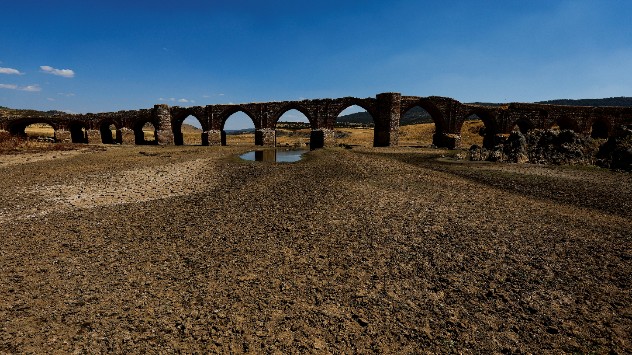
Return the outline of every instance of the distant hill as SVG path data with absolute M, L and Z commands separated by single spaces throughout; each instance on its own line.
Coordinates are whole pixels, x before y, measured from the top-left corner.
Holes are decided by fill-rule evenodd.
M 245 128 L 247 129 L 231 130 L 225 130 L 226 134 L 229 135 L 233 135 L 250 134 L 255 133 L 255 129 L 253 128 Z
M 428 123 L 432 122 L 432 118 L 426 111 L 419 107 L 415 107 L 410 110 L 401 118 L 400 123 L 402 125 L 407 125 L 423 123 Z M 370 114 L 365 111 L 342 116 L 337 118 L 336 123 L 344 125 L 349 124 L 372 125 L 374 121 Z
M 181 131 L 184 133 L 196 133 L 201 132 L 201 129 L 192 125 L 184 123 L 183 123 L 181 127 Z
M 544 104 L 563 105 L 586 106 L 609 106 L 628 107 L 632 107 L 632 97 L 610 97 L 612 98 L 592 99 L 579 99 L 575 100 L 571 99 L 562 99 L 543 101 L 537 102 Z

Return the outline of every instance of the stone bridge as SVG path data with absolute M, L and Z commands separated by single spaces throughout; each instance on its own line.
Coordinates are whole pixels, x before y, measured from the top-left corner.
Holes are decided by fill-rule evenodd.
M 451 98 L 432 96 L 428 97 L 404 96 L 398 93 L 382 93 L 373 98 L 361 98 L 347 97 L 335 99 L 318 99 L 295 101 L 197 106 L 193 107 L 171 107 L 161 104 L 149 109 L 93 114 L 41 115 L 28 115 L 0 117 L 0 129 L 15 135 L 25 135 L 26 126 L 36 123 L 50 124 L 55 131 L 55 140 L 79 143 L 95 143 L 114 144 L 123 142 L 123 130 L 134 131 L 135 144 L 183 144 L 182 125 L 186 117 L 193 116 L 202 124 L 202 145 L 226 145 L 225 123 L 232 114 L 242 112 L 252 119 L 255 127 L 255 144 L 269 146 L 276 145 L 276 125 L 283 114 L 290 110 L 297 110 L 306 116 L 311 127 L 310 145 L 312 149 L 335 144 L 334 131 L 337 118 L 347 108 L 356 105 L 366 110 L 374 120 L 374 146 L 398 146 L 398 135 L 401 117 L 414 107 L 420 107 L 429 113 L 435 125 L 433 144 L 439 147 L 455 148 L 459 146 L 461 128 L 466 120 L 477 117 L 484 122 L 484 146 L 491 147 L 515 130 L 547 129 L 557 126 L 561 129 L 571 129 L 577 132 L 589 134 L 596 138 L 607 138 L 620 133 L 625 125 L 632 125 L 632 108 L 567 106 L 523 103 L 512 103 L 500 106 L 490 106 L 463 104 Z M 155 127 L 155 140 L 146 142 L 142 127 L 149 122 Z M 117 134 L 112 134 L 112 127 Z

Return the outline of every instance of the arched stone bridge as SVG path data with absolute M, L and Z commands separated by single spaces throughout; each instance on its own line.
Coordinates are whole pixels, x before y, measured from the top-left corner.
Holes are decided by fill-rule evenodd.
M 459 146 L 461 129 L 465 120 L 476 114 L 485 124 L 484 145 L 490 147 L 517 128 L 524 132 L 533 128 L 547 129 L 556 125 L 563 129 L 568 129 L 602 138 L 615 135 L 627 125 L 632 125 L 632 108 L 567 106 L 521 103 L 512 103 L 501 106 L 488 106 L 464 104 L 450 98 L 433 96 L 429 97 L 403 96 L 398 93 L 382 93 L 373 98 L 361 98 L 347 97 L 335 99 L 319 99 L 295 101 L 179 107 L 161 104 L 149 109 L 95 114 L 5 117 L 0 118 L 0 129 L 15 135 L 24 135 L 26 126 L 35 123 L 47 123 L 55 129 L 55 141 L 71 141 L 76 143 L 101 142 L 106 144 L 122 143 L 123 130 L 130 130 L 134 132 L 136 144 L 184 144 L 181 129 L 183 121 L 189 116 L 197 117 L 202 127 L 202 145 L 226 145 L 224 126 L 231 114 L 242 112 L 251 118 L 255 127 L 255 144 L 273 146 L 276 141 L 275 127 L 281 116 L 289 110 L 297 110 L 306 116 L 312 129 L 310 144 L 313 149 L 334 144 L 334 127 L 339 114 L 348 107 L 356 105 L 366 110 L 374 119 L 374 146 L 396 146 L 401 117 L 411 109 L 418 106 L 428 112 L 435 124 L 434 145 L 441 147 L 454 148 Z M 141 128 L 147 123 L 154 124 L 156 141 L 146 142 Z M 113 125 L 116 131 L 115 138 L 110 131 Z

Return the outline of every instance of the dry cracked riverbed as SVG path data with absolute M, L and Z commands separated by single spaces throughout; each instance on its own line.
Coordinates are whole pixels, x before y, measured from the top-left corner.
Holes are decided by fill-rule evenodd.
M 188 352 L 235 353 L 620 353 L 632 353 L 632 175 L 597 169 L 458 162 L 439 158 L 440 151 L 409 149 L 329 149 L 310 152 L 306 160 L 291 164 L 244 162 L 235 157 L 246 148 L 206 147 L 122 147 L 103 150 L 0 157 L 0 353 Z

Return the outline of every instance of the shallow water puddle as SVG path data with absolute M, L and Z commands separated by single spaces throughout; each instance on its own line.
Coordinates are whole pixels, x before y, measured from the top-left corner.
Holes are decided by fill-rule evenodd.
M 273 162 L 296 162 L 302 159 L 303 155 L 309 151 L 307 150 L 281 150 L 270 149 L 266 150 L 261 150 L 251 151 L 241 155 L 240 156 L 241 159 L 252 161 Z

